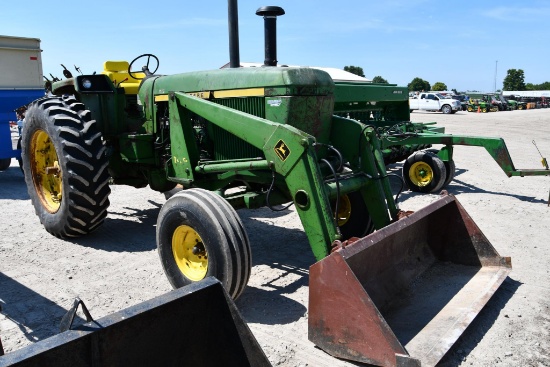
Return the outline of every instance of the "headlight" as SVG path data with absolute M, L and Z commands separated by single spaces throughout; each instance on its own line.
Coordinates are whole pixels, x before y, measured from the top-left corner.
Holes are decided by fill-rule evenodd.
M 90 89 L 92 85 L 92 82 L 88 79 L 84 79 L 83 78 L 82 83 L 83 88 L 88 89 Z

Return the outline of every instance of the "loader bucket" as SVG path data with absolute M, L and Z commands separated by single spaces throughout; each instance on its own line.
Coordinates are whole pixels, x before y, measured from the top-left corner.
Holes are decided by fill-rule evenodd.
M 452 346 L 506 278 L 511 270 L 511 259 L 500 256 L 457 200 L 449 195 L 406 217 L 345 247 L 341 248 L 310 267 L 309 306 L 309 340 L 335 357 L 381 366 L 434 366 Z
M 271 365 L 232 301 L 219 281 L 213 278 L 206 279 L 113 314 L 61 333 L 0 357 L 0 366 L 34 367 L 43 366 L 92 367 L 107 366 L 271 366 Z

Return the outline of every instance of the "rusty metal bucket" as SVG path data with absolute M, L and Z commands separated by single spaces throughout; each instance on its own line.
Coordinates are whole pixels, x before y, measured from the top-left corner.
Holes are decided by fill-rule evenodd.
M 381 366 L 434 366 L 452 346 L 506 278 L 511 270 L 511 258 L 500 256 L 457 200 L 449 195 L 398 221 L 333 253 L 310 267 L 309 306 L 309 340 L 335 357 Z
M 65 367 L 132 366 L 252 366 L 271 366 L 267 358 L 231 299 L 219 281 L 214 278 L 207 278 L 201 281 L 176 290 L 129 308 L 56 335 L 0 357 L 0 367 L 14 366 L 21 367 L 57 366 Z

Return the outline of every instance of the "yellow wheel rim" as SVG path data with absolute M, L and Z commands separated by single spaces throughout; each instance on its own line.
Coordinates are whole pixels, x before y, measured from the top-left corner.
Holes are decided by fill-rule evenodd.
M 36 130 L 30 141 L 30 168 L 34 183 L 35 189 L 43 206 L 48 212 L 53 213 L 57 212 L 60 207 L 62 199 L 62 172 L 59 165 L 58 156 L 54 146 L 48 134 L 42 130 Z
M 348 195 L 343 195 L 345 196 L 341 196 L 339 202 L 339 206 L 337 216 L 337 222 L 340 227 L 346 224 L 350 218 L 351 216 L 352 209 L 350 200 Z
M 409 177 L 411 181 L 415 186 L 419 187 L 423 187 L 428 185 L 432 182 L 434 174 L 432 169 L 428 163 L 422 162 L 416 162 L 412 164 L 409 170 Z
M 208 268 L 208 254 L 201 238 L 195 230 L 189 226 L 185 225 L 180 225 L 175 230 L 172 237 L 172 250 L 175 261 L 180 271 L 189 279 L 193 281 L 198 281 L 205 278 Z

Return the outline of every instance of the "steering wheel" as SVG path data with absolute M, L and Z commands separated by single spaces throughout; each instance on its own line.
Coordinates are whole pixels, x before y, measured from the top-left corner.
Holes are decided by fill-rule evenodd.
M 142 54 L 134 59 L 129 65 L 128 70 L 128 74 L 133 78 L 138 80 L 145 79 L 141 77 L 138 77 L 137 73 L 145 73 L 146 77 L 148 77 L 152 75 L 158 70 L 159 64 L 159 60 L 155 55 L 151 54 Z M 141 58 L 147 58 L 147 62 L 146 65 L 142 66 L 141 70 L 132 70 L 132 66 Z M 156 62 L 156 67 L 151 71 L 149 67 L 150 62 L 152 57 Z

